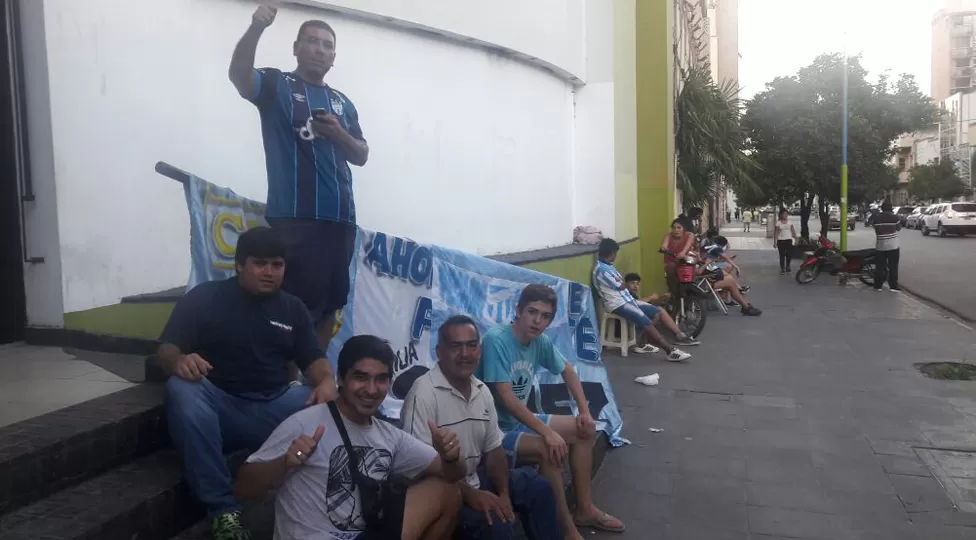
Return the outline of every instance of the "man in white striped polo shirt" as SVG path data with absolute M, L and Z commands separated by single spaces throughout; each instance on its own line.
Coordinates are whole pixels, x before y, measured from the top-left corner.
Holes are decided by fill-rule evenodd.
M 532 540 L 562 540 L 551 483 L 531 468 L 525 467 L 510 471 L 492 395 L 488 387 L 473 375 L 481 359 L 480 333 L 475 322 L 467 316 L 452 316 L 439 328 L 436 352 L 439 361 L 430 371 L 416 380 L 405 399 L 401 414 L 403 429 L 425 443 L 431 444 L 430 420 L 439 428 L 448 427 L 458 436 L 462 459 L 466 463 L 468 476 L 458 483 L 464 503 L 460 517 L 458 537 L 467 540 L 514 540 L 513 517 L 517 512 L 527 536 Z
M 873 225 L 876 237 L 875 275 L 874 290 L 881 291 L 886 278 L 891 291 L 897 292 L 901 290 L 898 284 L 898 268 L 900 256 L 900 247 L 898 233 L 901 227 L 899 218 L 893 212 L 892 204 L 886 200 L 881 207 L 882 213 L 874 219 Z

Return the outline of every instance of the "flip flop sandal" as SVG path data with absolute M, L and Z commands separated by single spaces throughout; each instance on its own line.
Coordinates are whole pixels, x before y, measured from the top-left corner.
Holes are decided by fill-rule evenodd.
M 612 525 L 610 521 L 614 520 L 619 521 L 619 519 L 615 518 L 604 511 L 599 517 L 587 520 L 584 520 L 574 517 L 574 524 L 578 527 L 583 527 L 590 528 L 607 532 L 623 532 L 626 530 L 626 526 L 621 523 L 619 528 Z

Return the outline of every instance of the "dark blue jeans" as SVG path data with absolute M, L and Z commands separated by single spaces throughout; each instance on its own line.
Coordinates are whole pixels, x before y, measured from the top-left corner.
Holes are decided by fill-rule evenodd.
M 186 481 L 194 494 L 212 514 L 241 508 L 232 493 L 232 480 L 223 455 L 223 450 L 257 449 L 284 419 L 304 408 L 311 390 L 306 386 L 288 388 L 282 395 L 272 400 L 248 399 L 228 394 L 219 389 L 206 379 L 195 383 L 172 375 L 166 383 L 166 407 L 168 427 L 173 444 L 183 458 Z
M 558 521 L 556 506 L 551 483 L 531 467 L 521 467 L 510 471 L 509 490 L 513 508 L 520 520 L 527 537 L 531 540 L 562 540 L 563 536 Z M 512 540 L 516 538 L 513 524 L 505 523 L 494 517 L 490 526 L 484 515 L 465 504 L 461 511 L 458 529 L 458 538 L 465 540 Z M 478 469 L 482 489 L 497 493 L 483 467 Z

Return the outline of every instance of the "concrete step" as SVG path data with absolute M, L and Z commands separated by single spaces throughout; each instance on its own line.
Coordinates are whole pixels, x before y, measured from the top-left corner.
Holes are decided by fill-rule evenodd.
M 7 540 L 134 540 L 164 540 L 200 519 L 203 512 L 192 499 L 183 481 L 179 457 L 173 451 L 165 450 L 138 459 L 6 514 L 0 520 L 0 538 Z
M 91 478 L 115 467 L 163 448 L 168 440 L 162 403 L 163 387 L 143 384 L 18 423 L 0 428 L 0 515 L 9 512 Z
M 158 384 L 144 384 L 0 429 L 0 538 L 8 540 L 202 540 L 209 537 L 209 522 L 204 519 L 205 511 L 192 497 L 184 481 L 179 457 L 169 447 L 163 404 L 164 387 Z M 265 500 L 245 508 L 244 523 L 254 534 L 255 540 L 271 540 L 274 520 L 274 497 L 270 494 Z M 608 447 L 606 437 L 600 436 L 595 449 L 593 475 L 599 467 Z M 227 456 L 229 469 L 234 473 L 246 457 L 245 451 Z

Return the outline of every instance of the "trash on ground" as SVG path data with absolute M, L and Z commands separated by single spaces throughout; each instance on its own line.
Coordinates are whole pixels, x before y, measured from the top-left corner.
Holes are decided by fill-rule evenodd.
M 663 429 L 657 428 L 649 428 L 649 431 L 655 433 L 659 433 L 664 431 Z
M 660 376 L 656 373 L 653 374 L 637 377 L 633 380 L 636 382 L 648 386 L 655 386 L 659 384 Z

